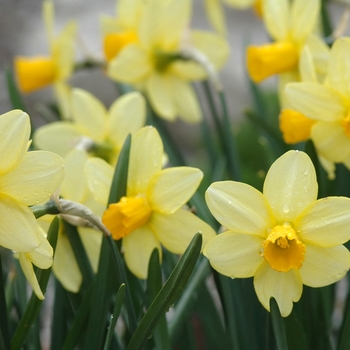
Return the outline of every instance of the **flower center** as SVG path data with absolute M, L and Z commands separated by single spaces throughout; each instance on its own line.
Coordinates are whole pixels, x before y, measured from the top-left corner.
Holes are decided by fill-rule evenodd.
M 131 31 L 125 31 L 127 32 L 115 33 L 111 33 L 106 35 L 104 39 L 104 53 L 107 60 L 107 61 L 111 61 L 123 48 L 129 44 L 137 42 L 137 35 L 135 32 Z
M 124 237 L 136 229 L 146 224 L 151 216 L 152 211 L 145 197 L 140 195 L 133 197 L 122 197 L 120 201 L 117 203 L 110 204 L 108 208 L 104 213 L 102 219 L 103 224 L 108 228 L 115 240 L 118 240 Z
M 51 84 L 55 81 L 57 75 L 56 72 L 56 66 L 53 59 L 49 57 L 36 56 L 36 57 L 27 58 L 25 57 L 16 57 L 14 61 L 14 66 L 20 90 L 25 93 L 29 93 L 36 90 L 44 87 Z
M 349 112 L 345 118 L 343 118 L 342 123 L 341 121 L 342 126 L 344 129 L 346 136 L 350 137 L 350 110 Z
M 310 138 L 311 128 L 315 121 L 294 110 L 290 109 L 283 109 L 279 116 L 279 123 L 280 129 L 283 135 L 284 141 L 289 144 L 293 144 L 304 141 L 308 140 Z
M 290 42 L 278 42 L 261 46 L 250 46 L 247 50 L 247 67 L 250 77 L 256 84 L 267 78 L 273 75 L 289 71 L 297 67 L 298 61 L 298 51 L 296 46 Z
M 291 268 L 300 269 L 304 260 L 305 250 L 305 246 L 298 238 L 295 231 L 288 222 L 283 224 L 275 226 L 270 232 L 267 238 L 263 243 L 263 250 L 262 254 L 264 258 L 274 270 L 281 272 L 288 272 Z

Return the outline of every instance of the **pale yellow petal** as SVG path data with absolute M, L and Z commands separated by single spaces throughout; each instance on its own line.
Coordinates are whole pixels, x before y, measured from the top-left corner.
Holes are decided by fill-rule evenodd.
M 174 167 L 172 168 L 164 169 L 157 173 L 150 181 L 147 191 L 147 199 L 148 199 L 153 211 L 165 214 L 172 214 L 186 203 L 192 196 L 198 187 L 203 177 L 203 173 L 199 169 L 190 167 Z
M 38 237 L 39 227 L 32 212 L 27 206 L 8 196 L 1 193 L 0 198 L 0 245 L 6 248 L 18 251 L 19 252 L 28 252 L 32 251 L 40 245 L 40 242 Z
M 210 22 L 214 29 L 222 35 L 226 35 L 227 31 L 226 30 L 226 26 L 224 12 L 220 0 L 205 0 L 204 2 L 205 6 L 206 14 Z
M 84 128 L 86 136 L 98 141 L 102 140 L 106 133 L 107 121 L 107 111 L 104 105 L 97 98 L 87 91 L 80 89 L 76 88 L 72 90 L 71 104 L 72 106 L 72 116 L 75 123 Z
M 56 82 L 53 87 L 54 87 L 54 90 L 58 105 L 59 110 L 61 114 L 63 120 L 67 120 L 70 118 L 71 114 L 71 87 L 65 83 L 63 82 Z
M 117 2 L 116 7 L 116 11 L 118 16 L 118 20 L 120 24 L 120 26 L 124 28 L 125 30 L 128 29 L 135 29 L 136 26 L 138 22 L 139 16 L 144 5 L 144 2 L 139 0 L 121 0 Z
M 123 48 L 119 54 L 108 64 L 107 70 L 107 74 L 112 80 L 128 83 L 136 83 L 144 81 L 151 72 L 153 68 L 152 67 L 152 63 L 148 55 L 148 52 L 141 47 L 135 44 L 131 44 Z
M 147 226 L 143 226 L 135 230 L 124 238 L 123 237 L 122 248 L 124 251 L 124 256 L 126 264 L 129 270 L 136 276 L 142 279 L 146 279 L 148 274 L 148 268 L 150 257 L 154 249 L 158 249 L 161 257 L 161 247 L 159 242 L 153 233 L 151 229 Z
M 335 172 L 336 170 L 335 163 L 323 157 L 322 155 L 318 154 L 318 158 L 320 163 L 327 173 L 328 175 L 328 179 L 330 180 L 334 180 L 335 178 Z M 345 162 L 344 164 L 346 166 L 347 166 Z
M 157 130 L 153 127 L 148 126 L 141 129 L 132 136 L 132 140 L 130 153 L 128 174 L 127 195 L 130 196 L 138 195 L 140 193 L 146 193 L 150 180 L 156 173 L 160 171 L 162 166 L 163 148 L 162 141 Z
M 48 241 L 44 235 L 44 231 L 40 230 L 38 237 L 40 241 L 40 246 L 35 249 L 34 251 L 26 253 L 32 263 L 36 266 L 42 269 L 46 269 L 52 266 L 53 262 L 53 249 Z
M 206 202 L 211 212 L 214 216 L 224 227 L 239 233 L 244 233 L 259 236 L 265 238 L 267 228 L 272 227 L 275 225 L 271 210 L 264 196 L 254 188 L 246 184 L 232 181 L 223 181 L 214 183 L 210 186 L 206 192 Z
M 120 97 L 112 104 L 109 110 L 109 137 L 117 148 L 121 149 L 127 135 L 135 132 L 141 128 L 146 123 L 146 102 L 144 97 L 138 92 L 131 92 Z
M 44 22 L 45 28 L 48 38 L 50 48 L 52 51 L 52 47 L 54 36 L 54 15 L 55 17 L 54 10 L 54 4 L 52 0 L 45 0 L 44 2 L 43 0 L 42 14 Z
M 103 235 L 102 233 L 94 229 L 85 227 L 79 227 L 78 230 L 79 234 L 93 270 L 96 274 L 98 268 L 101 246 Z
M 33 289 L 33 290 L 37 297 L 41 300 L 45 299 L 40 287 L 30 259 L 27 253 L 20 253 L 18 254 L 20 263 L 23 273 Z
M 320 8 L 321 2 L 318 0 L 307 0 L 309 1 L 301 0 L 294 0 L 291 6 L 290 19 L 291 33 L 292 39 L 298 43 L 302 43 L 306 38 L 309 35 L 315 30 L 320 13 Z
M 296 82 L 300 81 L 300 77 L 299 72 L 297 69 L 292 69 L 292 70 L 279 74 L 278 81 L 278 95 L 281 108 L 288 108 L 289 106 L 288 99 L 285 93 L 285 89 L 286 87 L 289 83 Z
M 175 119 L 177 115 L 177 111 L 174 102 L 174 94 L 177 92 L 173 90 L 172 77 L 164 74 L 160 74 L 156 72 L 146 81 L 146 90 L 151 104 L 156 113 L 163 118 L 171 121 Z
M 318 82 L 315 66 L 313 60 L 312 54 L 310 49 L 306 44 L 302 49 L 299 60 L 299 65 L 300 77 L 303 82 L 316 83 Z
M 306 153 L 297 151 L 289 151 L 276 160 L 269 169 L 264 183 L 263 192 L 267 199 L 271 207 L 277 222 L 282 223 L 286 221 L 293 222 L 300 214 L 304 210 L 317 199 L 318 187 L 315 170 L 312 161 Z
M 311 131 L 311 138 L 315 145 L 317 152 L 325 158 L 330 161 L 337 163 L 342 162 L 350 157 L 350 139 L 345 133 L 343 128 L 340 123 L 336 122 L 333 123 L 329 122 L 317 122 L 313 127 Z
M 302 293 L 302 283 L 299 271 L 295 269 L 292 269 L 287 272 L 278 272 L 272 269 L 266 261 L 265 263 L 261 264 L 254 277 L 254 285 L 257 296 L 262 305 L 270 312 L 270 298 L 274 297 L 279 307 L 282 316 L 286 317 L 291 313 L 293 306 L 293 302 L 297 302 L 300 298 Z
M 0 181 L 1 192 L 14 198 L 27 205 L 35 205 L 47 200 L 55 192 L 62 182 L 64 177 L 64 162 L 62 158 L 54 153 L 43 151 L 33 151 L 27 153 L 17 168 L 10 172 L 1 176 Z
M 96 201 L 106 206 L 108 201 L 110 189 L 114 172 L 113 167 L 105 161 L 99 158 L 89 158 L 85 165 L 84 171 L 89 188 Z
M 15 168 L 20 162 L 27 150 L 30 131 L 30 125 L 29 116 L 21 110 L 13 110 L 4 114 L 0 115 L 0 131 L 1 135 L 0 144 L 0 152 L 3 156 L 0 166 L 0 174 L 8 172 Z
M 343 37 L 336 40 L 332 46 L 330 53 L 328 68 L 328 84 L 344 96 L 348 97 L 350 92 L 349 84 L 350 78 L 350 38 Z
M 172 253 L 179 254 L 183 254 L 195 234 L 199 232 L 202 234 L 202 249 L 206 243 L 216 235 L 215 231 L 207 223 L 200 219 L 192 213 L 182 209 L 180 209 L 173 214 L 168 215 L 153 213 L 149 224 L 155 234 L 163 246 Z
M 323 287 L 338 281 L 345 276 L 350 267 L 350 254 L 347 248 L 341 245 L 329 248 L 320 247 L 307 244 L 305 256 L 305 260 L 300 270 L 299 269 L 303 284 L 304 284 L 310 287 Z
M 298 231 L 298 234 L 303 243 L 307 243 L 324 247 L 328 247 L 342 244 L 347 242 L 350 238 L 350 232 L 349 228 L 350 224 L 350 199 L 345 197 L 326 197 L 315 202 L 305 210 L 295 222 L 295 226 Z
M 87 183 L 84 176 L 82 176 L 84 169 L 85 163 L 87 162 L 88 156 L 86 152 L 78 149 L 74 149 L 66 156 L 65 161 L 65 169 L 66 175 L 64 180 L 61 186 L 61 195 L 66 199 L 81 203 L 87 198 L 89 192 Z
M 78 292 L 80 288 L 82 280 L 82 276 L 78 265 L 74 253 L 67 236 L 64 232 L 60 232 L 59 235 L 55 251 L 53 267 L 53 271 L 55 276 L 62 285 L 66 290 L 74 293 Z
M 40 127 L 37 129 L 34 135 L 34 143 L 37 148 L 53 152 L 58 154 L 63 157 L 67 154 L 81 142 L 84 137 L 85 129 L 82 127 L 77 125 L 70 122 L 53 122 Z
M 225 3 L 231 6 L 236 7 L 240 9 L 246 9 L 252 6 L 253 6 L 256 1 L 257 0 L 223 0 Z
M 286 86 L 285 93 L 289 104 L 293 109 L 297 110 L 306 116 L 311 119 L 327 121 L 334 121 L 343 118 L 347 112 L 347 107 L 346 102 L 336 91 L 329 87 L 310 83 L 303 82 L 301 83 L 291 83 Z
M 271 37 L 277 41 L 281 41 L 286 39 L 289 33 L 290 21 L 290 7 L 289 0 L 263 0 L 263 17 L 265 25 Z
M 203 253 L 208 259 L 211 265 L 215 270 L 224 275 L 233 278 L 245 278 L 254 276 L 255 273 L 258 268 L 264 261 L 263 257 L 259 253 L 262 247 L 262 239 L 259 237 L 251 235 L 235 233 L 231 231 L 227 231 L 218 235 L 212 239 L 205 245 Z

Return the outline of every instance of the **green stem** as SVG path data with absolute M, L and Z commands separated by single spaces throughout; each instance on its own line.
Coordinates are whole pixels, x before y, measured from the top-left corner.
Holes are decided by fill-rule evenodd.
M 0 256 L 0 311 L 1 309 L 0 316 L 0 331 L 2 340 L 4 347 L 4 349 L 10 349 L 10 341 L 8 323 L 7 306 L 6 308 L 5 290 L 4 279 L 2 266 L 1 253 Z

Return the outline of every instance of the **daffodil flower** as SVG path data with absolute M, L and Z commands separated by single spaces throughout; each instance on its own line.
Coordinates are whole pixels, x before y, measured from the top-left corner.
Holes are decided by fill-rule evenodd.
M 343 163 L 346 167 L 350 169 L 350 120 L 349 115 L 350 101 L 349 78 L 350 70 L 347 64 L 350 47 L 350 39 L 345 37 L 336 40 L 331 49 L 329 58 L 327 75 L 323 84 L 317 81 L 310 81 L 295 83 L 291 83 L 286 86 L 285 92 L 289 105 L 295 110 L 314 121 L 314 123 L 311 128 L 310 137 L 314 143 L 318 154 L 327 162 L 326 168 L 330 177 L 334 177 L 332 164 L 337 163 Z
M 190 198 L 198 187 L 203 175 L 199 169 L 188 167 L 175 167 L 162 170 L 163 145 L 159 135 L 154 127 L 144 127 L 132 136 L 132 141 L 129 162 L 127 188 L 126 196 L 117 203 L 110 204 L 102 218 L 104 224 L 112 234 L 115 240 L 122 239 L 122 247 L 126 263 L 131 272 L 144 280 L 147 276 L 148 263 L 153 250 L 158 249 L 161 256 L 161 245 L 171 252 L 178 254 L 183 253 L 194 235 L 198 232 L 202 233 L 204 242 L 215 236 L 214 230 L 207 224 L 192 213 L 182 208 Z M 114 169 L 100 159 L 92 158 L 88 160 L 87 176 L 90 187 L 97 200 L 106 203 Z
M 89 152 L 105 159 L 113 164 L 115 164 L 124 141 L 127 135 L 134 132 L 139 129 L 145 124 L 146 116 L 146 104 L 144 99 L 140 93 L 134 92 L 126 94 L 117 99 L 111 106 L 108 111 L 100 101 L 87 91 L 80 89 L 72 89 L 71 102 L 71 113 L 72 121 L 59 121 L 48 124 L 38 128 L 34 136 L 34 143 L 38 148 L 48 150 L 56 153 L 64 157 L 74 148 L 84 149 Z
M 207 78 L 206 71 L 197 63 L 184 57 L 183 52 L 190 47 L 200 51 L 210 60 L 216 69 L 221 68 L 228 57 L 228 46 L 226 41 L 218 35 L 201 31 L 190 31 L 186 28 L 190 20 L 190 10 L 191 2 L 186 0 L 172 0 L 168 1 L 152 0 L 143 5 L 136 30 L 137 40 L 131 40 L 129 44 L 125 44 L 117 55 L 108 63 L 107 74 L 111 79 L 130 84 L 145 92 L 153 108 L 162 118 L 172 121 L 178 116 L 188 123 L 195 123 L 200 121 L 202 116 L 195 92 L 190 82 Z
M 222 274 L 234 278 L 254 277 L 254 287 L 260 302 L 268 310 L 271 296 L 276 299 L 282 316 L 287 317 L 292 310 L 293 302 L 297 302 L 301 297 L 303 284 L 312 287 L 322 287 L 335 282 L 344 277 L 350 267 L 350 252 L 342 245 L 350 239 L 349 223 L 350 225 L 350 199 L 343 197 L 330 197 L 317 200 L 318 187 L 314 167 L 309 157 L 303 152 L 289 151 L 274 162 L 267 174 L 262 193 L 250 186 L 240 182 L 226 181 L 213 183 L 206 192 L 206 200 L 210 210 L 215 217 L 228 231 L 220 234 L 208 242 L 203 253 L 209 260 L 212 267 Z
M 292 2 L 288 0 L 264 0 L 262 4 L 263 6 L 263 19 L 268 33 L 274 41 L 273 43 L 260 46 L 249 46 L 247 49 L 247 67 L 249 75 L 254 82 L 258 83 L 271 76 L 276 74 L 280 74 L 280 84 L 284 87 L 287 82 L 299 80 L 298 63 L 301 51 L 305 43 L 309 41 L 321 41 L 315 36 L 310 35 L 315 31 L 320 9 L 320 0 L 311 0 L 306 2 L 302 0 L 296 0 Z
M 20 90 L 24 93 L 29 93 L 50 85 L 54 85 L 55 92 L 64 117 L 67 115 L 69 102 L 69 88 L 65 82 L 72 74 L 74 67 L 74 38 L 76 30 L 76 25 L 72 22 L 68 23 L 57 37 L 54 36 L 54 13 L 53 2 L 50 0 L 43 1 L 43 16 L 49 43 L 50 52 L 48 56 L 37 56 L 31 57 L 17 56 L 14 60 L 14 68 Z
M 44 299 L 32 270 L 32 263 L 44 269 L 52 265 L 52 249 L 43 237 L 38 224 L 29 206 L 33 206 L 48 200 L 50 196 L 60 185 L 64 176 L 63 159 L 58 155 L 44 151 L 37 151 L 27 152 L 29 144 L 30 126 L 29 115 L 19 110 L 13 110 L 0 116 L 0 132 L 2 136 L 0 142 L 0 151 L 4 156 L 0 168 L 1 197 L 0 202 L 0 245 L 11 250 L 18 252 L 21 264 L 25 273 L 35 292 L 39 298 Z

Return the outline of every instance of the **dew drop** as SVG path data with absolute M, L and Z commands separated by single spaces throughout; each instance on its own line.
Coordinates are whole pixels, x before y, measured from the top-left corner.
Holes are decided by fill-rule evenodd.
M 309 171 L 310 170 L 306 169 L 305 168 L 304 175 L 308 175 Z
M 286 213 L 288 213 L 290 210 L 289 206 L 287 205 L 289 204 L 284 204 L 283 208 L 283 212 Z

